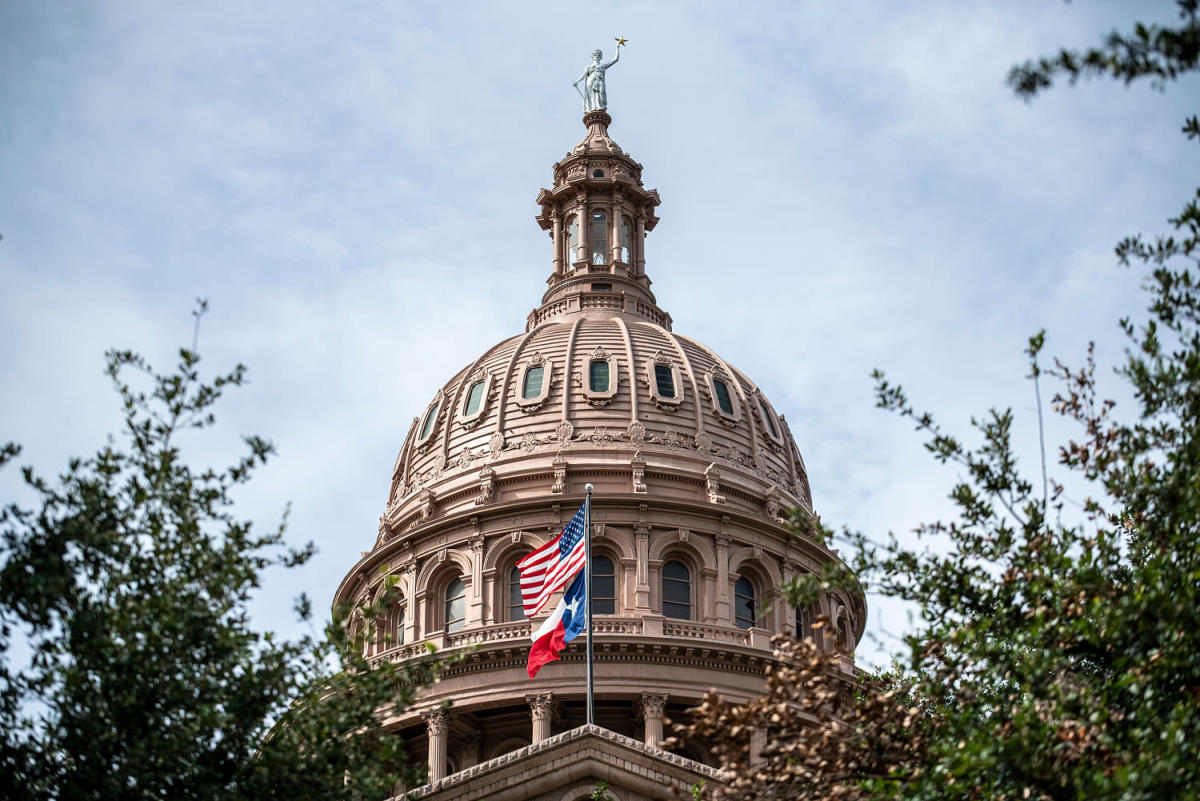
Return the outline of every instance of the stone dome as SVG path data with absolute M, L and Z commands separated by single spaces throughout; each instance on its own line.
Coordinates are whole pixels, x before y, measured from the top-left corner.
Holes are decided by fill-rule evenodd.
M 393 469 L 377 537 L 338 587 L 335 605 L 388 607 L 383 619 L 351 618 L 373 659 L 405 660 L 425 653 L 430 646 L 464 655 L 423 698 L 421 705 L 390 722 L 414 756 L 426 755 L 434 782 L 583 724 L 583 636 L 531 682 L 524 673 L 531 632 L 542 620 L 522 617 L 516 561 L 560 533 L 592 483 L 593 575 L 597 724 L 658 749 L 662 714 L 678 714 L 715 686 L 736 702 L 761 692 L 773 633 L 799 631 L 843 652 L 847 671 L 866 619 L 862 594 L 833 591 L 809 609 L 784 609 L 777 587 L 798 573 L 819 571 L 838 557 L 820 543 L 786 528 L 782 515 L 794 505 L 813 513 L 807 472 L 787 422 L 752 380 L 699 341 L 673 332 L 671 318 L 658 304 L 645 269 L 645 239 L 657 222 L 658 193 L 642 185 L 642 167 L 610 139 L 607 112 L 585 114 L 586 137 L 554 166 L 554 185 L 539 192 L 537 223 L 550 235 L 552 269 L 539 304 L 525 320 L 525 331 L 494 345 L 451 377 L 414 419 Z M 676 755 L 701 775 L 706 753 Z M 830 625 L 811 629 L 818 616 Z

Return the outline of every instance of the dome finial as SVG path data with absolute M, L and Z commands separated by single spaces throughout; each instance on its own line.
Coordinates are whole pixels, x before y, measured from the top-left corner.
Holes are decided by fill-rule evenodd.
M 617 44 L 616 53 L 611 61 L 604 63 L 603 58 L 603 52 L 599 49 L 594 50 L 592 54 L 592 62 L 586 66 L 583 73 L 573 84 L 582 97 L 584 113 L 605 110 L 607 106 L 606 81 L 606 70 L 619 61 L 620 48 L 628 42 L 622 37 L 616 37 Z

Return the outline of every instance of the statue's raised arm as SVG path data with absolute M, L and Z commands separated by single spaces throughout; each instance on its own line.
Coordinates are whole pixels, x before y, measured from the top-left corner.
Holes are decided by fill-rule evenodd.
M 602 66 L 606 69 L 614 65 L 619 60 L 620 50 L 620 45 L 618 45 L 613 59 Z

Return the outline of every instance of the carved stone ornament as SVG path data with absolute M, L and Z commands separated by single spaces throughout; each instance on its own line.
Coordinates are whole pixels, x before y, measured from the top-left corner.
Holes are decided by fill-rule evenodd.
M 635 452 L 631 461 L 632 481 L 633 491 L 636 493 L 646 493 L 647 487 L 644 479 L 645 473 L 646 462 L 640 450 Z
M 717 504 L 725 504 L 725 496 L 720 493 L 720 482 L 721 474 L 715 463 L 711 463 L 705 471 L 706 485 L 706 492 L 710 503 Z
M 562 451 L 559 451 L 552 463 L 554 468 L 554 481 L 550 491 L 556 494 L 564 492 L 567 466 L 567 462 L 565 456 Z
M 767 517 L 775 521 L 783 523 L 783 519 L 781 515 L 781 501 L 780 490 L 776 485 L 772 484 L 768 489 L 764 500 L 765 510 Z
M 490 458 L 494 459 L 499 456 L 503 449 L 505 444 L 505 436 L 500 432 L 496 432 L 491 437 L 489 441 L 488 448 Z
M 677 534 L 679 541 L 684 543 L 688 542 L 690 535 L 690 530 L 683 528 L 679 528 Z
M 640 446 L 646 443 L 646 428 L 641 422 L 633 421 L 628 425 L 627 433 L 630 440 L 635 446 Z
M 681 449 L 687 447 L 683 437 L 672 429 L 668 429 L 662 436 L 662 444 L 669 449 Z
M 474 501 L 475 506 L 490 503 L 494 500 L 495 486 L 495 473 L 493 469 L 489 467 L 484 467 L 479 474 L 479 492 Z
M 430 489 L 423 489 L 419 495 L 419 500 L 420 504 L 419 511 L 419 516 L 421 520 L 426 520 L 434 516 L 436 509 L 436 498 Z
M 695 436 L 696 449 L 705 453 L 713 451 L 713 442 L 711 436 L 702 431 Z
M 640 699 L 640 710 L 644 718 L 652 719 L 659 719 L 663 718 L 666 703 L 668 699 L 668 695 L 664 693 L 642 692 Z
M 567 447 L 574 433 L 574 426 L 568 421 L 562 421 L 557 427 L 555 432 L 557 441 L 560 443 L 560 447 Z
M 428 710 L 422 714 L 426 721 L 428 733 L 431 737 L 434 736 L 445 737 L 448 731 L 448 727 L 449 717 L 445 710 L 440 709 Z
M 670 357 L 661 350 L 659 350 L 653 356 L 651 360 L 654 365 L 672 366 L 673 363 Z

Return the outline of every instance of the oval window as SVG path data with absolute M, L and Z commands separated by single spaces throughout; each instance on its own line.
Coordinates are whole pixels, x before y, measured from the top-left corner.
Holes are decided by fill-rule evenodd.
M 536 399 L 541 396 L 544 373 L 544 366 L 540 365 L 528 367 L 525 374 L 522 391 L 522 398 L 527 400 L 530 399 Z
M 674 377 L 672 368 L 667 365 L 660 365 L 655 365 L 654 370 L 657 390 L 657 394 L 663 398 L 674 398 L 675 394 Z
M 591 392 L 600 393 L 608 392 L 610 381 L 610 364 L 606 361 L 595 360 L 589 363 L 589 385 Z
M 734 411 L 730 394 L 727 386 L 723 380 L 713 378 L 713 388 L 719 407 L 725 414 L 732 415 Z
M 484 380 L 479 380 L 472 384 L 468 392 L 464 407 L 464 415 L 469 416 L 473 415 L 478 412 L 482 401 L 485 382 Z

